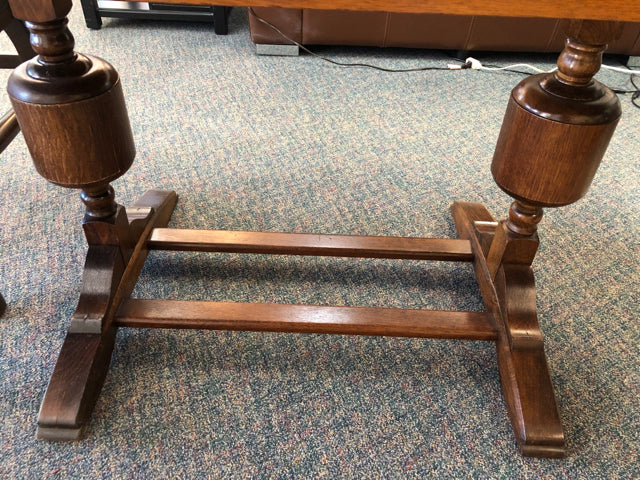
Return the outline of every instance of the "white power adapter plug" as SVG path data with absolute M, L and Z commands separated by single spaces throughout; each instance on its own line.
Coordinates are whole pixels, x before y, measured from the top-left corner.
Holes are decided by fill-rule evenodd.
M 466 64 L 471 64 L 471 69 L 481 70 L 483 67 L 482 63 L 478 60 L 472 57 L 468 57 L 465 61 Z

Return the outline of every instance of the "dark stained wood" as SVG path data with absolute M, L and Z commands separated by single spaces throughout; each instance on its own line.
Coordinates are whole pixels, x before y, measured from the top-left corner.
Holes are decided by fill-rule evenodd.
M 109 311 L 116 290 L 125 267 L 121 249 L 118 245 L 90 245 L 88 250 L 83 273 L 83 280 L 81 294 L 69 328 L 70 333 L 102 333 L 105 322 L 105 317 Z
M 38 57 L 17 67 L 9 78 L 7 90 L 37 171 L 46 179 L 61 186 L 82 188 L 101 187 L 123 175 L 132 164 L 135 153 L 133 138 L 118 74 L 110 64 L 98 58 L 74 54 L 74 38 L 67 27 L 68 2 L 49 0 L 12 2 L 14 15 L 31 21 L 26 23 L 32 35 L 32 44 Z
M 621 114 L 620 102 L 613 91 L 591 78 L 600 68 L 602 53 L 606 47 L 606 40 L 618 30 L 614 22 L 576 22 L 558 62 L 558 71 L 529 77 L 516 86 L 511 95 L 494 155 L 491 169 L 495 182 L 508 194 L 526 205 L 558 207 L 575 202 L 586 193 L 607 148 Z M 584 44 L 585 39 L 597 40 L 597 45 Z
M 611 90 L 593 80 L 606 44 L 620 30 L 615 20 L 640 21 L 636 0 L 428 0 L 401 0 L 392 4 L 385 0 L 241 0 L 215 0 L 215 5 L 271 6 L 481 15 L 548 17 L 580 19 L 571 23 L 565 48 L 558 59 L 558 72 L 525 78 L 512 93 L 491 168 L 497 184 L 514 199 L 508 218 L 498 223 L 481 204 L 455 203 L 451 208 L 460 239 L 426 239 L 252 232 L 178 231 L 165 228 L 176 200 L 174 192 L 152 192 L 129 211 L 118 205 L 109 182 L 127 172 L 135 153 L 118 74 L 107 62 L 77 54 L 65 17 L 71 6 L 70 0 L 10 0 L 15 16 L 26 20 L 38 59 L 16 69 L 7 88 L 38 172 L 48 180 L 64 186 L 81 188 L 87 211 L 83 224 L 89 246 L 80 299 L 39 415 L 38 437 L 59 440 L 77 439 L 87 423 L 106 374 L 117 327 L 195 328 L 406 336 L 495 340 L 504 398 L 520 450 L 526 456 L 561 457 L 567 450 L 535 308 L 535 284 L 531 266 L 540 243 L 536 231 L 545 207 L 562 206 L 576 201 L 587 192 L 620 116 L 620 104 Z M 358 307 L 338 307 L 128 299 L 150 248 L 257 253 L 427 259 L 472 262 L 487 312 L 449 312 Z M 166 3 L 209 4 L 209 0 L 166 0 Z
M 566 456 L 564 433 L 543 347 L 542 335 L 537 320 L 535 282 L 530 264 L 536 251 L 530 252 L 531 244 L 538 245 L 535 231 L 529 236 L 520 235 L 520 239 L 512 232 L 507 233 L 505 248 L 508 253 L 504 258 L 509 258 L 515 263 L 506 263 L 502 258 L 496 272 L 492 272 L 485 256 L 486 245 L 491 245 L 489 251 L 494 248 L 492 237 L 487 228 L 480 232 L 475 227 L 475 222 L 486 223 L 489 214 L 480 204 L 455 203 L 452 207 L 456 225 L 461 235 L 470 235 L 475 256 L 474 267 L 486 309 L 490 313 L 498 331 L 497 352 L 503 392 L 507 409 L 522 455 L 557 458 Z M 507 229 L 502 221 L 495 230 Z M 528 247 L 522 248 L 519 242 L 525 242 Z
M 414 13 L 427 13 L 461 15 L 557 18 L 567 18 L 601 20 L 640 21 L 640 14 L 636 0 L 516 0 L 399 0 L 392 2 L 384 0 L 188 0 L 163 0 L 163 3 L 174 4 L 207 5 L 213 4 L 229 6 L 280 7 L 293 8 L 359 10 L 370 11 L 388 11 Z
M 599 71 L 602 61 L 602 55 L 608 43 L 613 39 L 617 39 L 622 35 L 623 25 L 619 22 L 599 22 L 580 20 L 572 20 L 567 28 L 566 34 L 569 40 L 566 47 L 560 55 L 557 62 L 558 66 L 557 77 L 563 82 L 573 86 L 583 86 L 589 84 L 594 75 Z
M 527 265 L 531 265 L 538 249 L 539 243 L 538 237 L 535 232 L 528 236 L 523 236 L 514 232 L 509 229 L 508 222 L 504 221 L 497 226 L 488 254 L 486 256 L 486 261 L 490 278 L 494 280 L 498 270 L 503 263 L 515 263 Z
M 48 386 L 38 417 L 37 438 L 58 441 L 72 441 L 82 437 L 107 373 L 115 338 L 116 330 L 112 328 L 103 334 L 79 334 L 69 333 L 66 337 Z
M 504 339 L 506 335 L 505 326 L 502 318 L 503 314 L 500 305 L 497 294 L 486 259 L 486 254 L 489 250 L 497 225 L 480 232 L 475 227 L 476 222 L 482 222 L 486 225 L 494 219 L 483 205 L 474 203 L 455 202 L 451 208 L 457 230 L 461 236 L 465 236 L 469 238 L 474 255 L 473 267 L 483 301 L 487 312 L 492 315 L 492 323 Z
M 18 133 L 19 133 L 20 129 L 15 113 L 11 110 L 0 119 L 0 154 L 11 143 Z
M 0 54 L 0 68 L 5 69 L 10 69 L 15 68 L 23 62 L 16 55 L 12 55 Z
M 130 222 L 130 233 L 139 239 L 131 254 L 127 265 L 122 275 L 117 289 L 114 294 L 111 309 L 103 324 L 103 328 L 109 328 L 116 312 L 123 301 L 131 295 L 149 252 L 147 241 L 152 230 L 157 227 L 162 227 L 167 225 L 177 201 L 177 194 L 172 191 L 151 190 L 147 192 L 134 203 L 127 211 Z
M 492 169 L 494 179 L 502 189 L 512 197 L 544 206 L 557 207 L 575 202 L 585 194 L 595 174 L 617 124 L 618 116 L 611 122 L 595 125 L 578 125 L 553 121 L 531 113 L 523 108 L 511 97 L 496 149 Z M 528 132 L 528 141 L 523 143 L 520 139 L 521 132 Z M 539 81 L 525 82 L 523 86 L 539 86 Z M 536 172 L 535 181 L 529 177 L 529 172 Z
M 4 31 L 10 39 L 16 51 L 16 55 L 0 55 L 0 68 L 14 68 L 26 60 L 34 56 L 34 52 L 31 46 L 29 38 L 29 33 L 23 23 L 14 17 L 9 6 L 8 0 L 0 0 L 0 30 Z
M 543 216 L 543 209 L 538 206 L 516 201 L 510 205 L 508 218 L 505 223 L 508 229 L 512 232 L 521 236 L 531 237 L 537 232 L 537 227 Z M 531 264 L 531 260 L 527 261 Z
M 495 313 L 500 338 L 497 343 L 498 360 L 504 397 L 517 441 L 523 455 L 532 456 L 561 457 L 567 453 L 562 424 L 544 351 L 542 334 L 537 321 L 534 277 L 530 266 L 537 249 L 537 225 L 542 217 L 542 207 L 562 206 L 577 201 L 586 193 L 606 150 L 621 113 L 619 101 L 609 89 L 591 78 L 600 68 L 602 54 L 609 39 L 615 37 L 619 27 L 616 23 L 582 21 L 572 23 L 566 45 L 558 60 L 558 72 L 538 75 L 523 80 L 512 92 L 493 160 L 492 171 L 496 183 L 516 200 L 510 209 L 509 218 L 500 224 L 489 250 L 487 261 L 488 280 L 484 271 L 478 277 L 483 292 L 489 293 L 490 303 L 486 307 Z M 482 256 L 475 250 L 476 262 L 483 262 Z
M 144 211 L 144 215 L 135 215 L 132 224 L 143 222 L 144 226 L 133 225 L 129 233 L 137 232 L 138 238 L 134 250 L 129 252 L 126 243 L 128 239 L 122 238 L 120 222 L 127 217 L 121 206 L 114 218 L 92 219 L 85 223 L 85 231 L 90 244 L 85 265 L 81 295 L 43 401 L 38 420 L 37 438 L 61 441 L 80 439 L 89 420 L 107 373 L 117 327 L 113 326 L 113 318 L 123 298 L 129 296 L 135 282 L 131 277 L 138 274 L 146 256 L 146 240 L 153 227 L 166 225 L 174 208 L 177 197 L 175 192 L 153 191 L 139 199 L 133 210 Z M 108 235 L 92 233 L 95 227 L 103 231 L 111 228 L 112 232 Z M 126 244 L 118 244 L 118 238 Z
M 130 299 L 124 302 L 116 317 L 116 324 L 121 327 L 152 328 L 180 328 L 308 333 L 414 337 L 483 340 L 496 340 L 498 335 L 487 319 L 487 314 L 483 312 L 436 311 L 362 307 L 346 307 L 305 305 L 183 301 Z
M 494 280 L 498 270 L 503 263 L 515 263 L 527 265 L 531 265 L 536 254 L 539 244 L 537 233 L 537 224 L 542 220 L 543 210 L 539 207 L 523 204 L 516 200 L 511 206 L 509 212 L 509 218 L 498 225 L 486 257 L 486 261 L 491 279 Z
M 70 12 L 72 4 L 72 0 L 9 0 L 10 7 L 15 17 L 17 18 L 35 23 L 40 23 L 51 22 L 55 20 L 63 18 Z
M 19 101 L 16 90 L 10 90 L 12 104 L 19 117 L 19 122 L 38 173 L 51 182 L 67 187 L 82 187 L 88 185 L 103 184 L 116 179 L 126 172 L 133 162 L 135 150 L 123 98 L 121 85 L 118 81 L 109 91 L 92 100 L 78 101 L 63 104 L 41 105 Z M 27 75 L 24 68 L 15 71 L 15 75 Z M 102 125 L 97 131 L 95 125 Z M 41 125 L 48 125 L 45 130 Z M 113 120 L 107 123 L 105 119 Z
M 525 265 L 516 265 L 504 264 L 496 279 L 497 290 L 506 327 L 507 338 L 501 337 L 497 344 L 498 361 L 504 398 L 520 450 L 526 456 L 563 457 L 567 454 L 563 428 L 544 350 L 542 334 L 537 321 L 535 285 L 532 269 Z
M 428 239 L 422 238 L 331 235 L 266 232 L 223 231 L 174 229 L 154 229 L 147 246 L 151 249 L 162 250 L 202 251 L 242 253 L 254 253 L 371 258 L 382 258 L 449 261 L 472 261 L 473 257 L 469 242 L 461 239 Z

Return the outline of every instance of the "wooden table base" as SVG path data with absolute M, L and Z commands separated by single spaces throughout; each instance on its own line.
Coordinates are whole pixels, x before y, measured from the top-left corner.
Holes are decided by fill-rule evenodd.
M 87 257 L 82 295 L 43 402 L 38 421 L 37 438 L 52 440 L 75 440 L 80 438 L 88 422 L 108 368 L 117 327 L 175 328 L 401 336 L 496 341 L 505 401 L 523 455 L 560 457 L 565 454 L 565 441 L 536 319 L 534 282 L 530 267 L 503 265 L 494 281 L 490 278 L 486 255 L 498 224 L 480 204 L 454 203 L 452 211 L 460 239 L 431 239 L 165 229 L 177 197 L 173 192 L 151 191 L 127 211 L 131 229 L 140 233 L 129 262 L 123 265 L 103 251 L 97 257 L 90 247 Z M 447 311 L 354 307 L 133 299 L 129 297 L 149 251 L 154 249 L 301 255 L 312 255 L 457 261 L 473 263 L 486 308 L 485 312 Z M 86 296 L 106 298 L 99 311 L 87 312 Z
M 134 161 L 135 148 L 119 77 L 112 65 L 96 57 L 76 53 L 66 17 L 71 7 L 71 0 L 10 0 L 13 15 L 26 21 L 37 58 L 16 68 L 8 81 L 8 93 L 38 174 L 57 185 L 81 189 L 81 197 L 87 208 L 83 226 L 89 247 L 80 298 L 42 405 L 38 421 L 37 437 L 54 440 L 78 440 L 87 424 L 106 375 L 118 327 L 219 329 L 424 337 L 495 341 L 504 398 L 519 448 L 527 456 L 562 457 L 566 451 L 565 440 L 537 320 L 535 284 L 531 266 L 538 248 L 537 226 L 545 208 L 571 204 L 586 194 L 621 115 L 620 102 L 611 90 L 593 79 L 608 42 L 621 32 L 617 22 L 572 20 L 556 72 L 531 76 L 519 83 L 511 93 L 490 170 L 498 186 L 515 200 L 506 219 L 497 223 L 481 204 L 453 203 L 452 212 L 459 239 L 432 239 L 166 229 L 177 198 L 174 192 L 150 191 L 128 210 L 117 204 L 111 182 L 125 174 Z M 485 307 L 485 312 L 435 311 L 379 308 L 147 300 L 129 298 L 148 254 L 151 249 L 472 262 Z M 485 13 L 494 7 L 504 15 L 522 8 L 522 2 L 430 2 L 407 0 L 403 6 L 411 10 L 450 13 L 460 7 Z M 604 0 L 603 11 L 624 17 L 631 10 L 626 0 Z M 356 9 L 387 8 L 388 2 L 326 1 Z M 567 18 L 578 18 L 583 12 L 577 2 L 554 2 Z M 280 0 L 280 4 L 310 6 L 302 0 Z M 550 7 L 539 2 L 528 2 L 542 14 Z

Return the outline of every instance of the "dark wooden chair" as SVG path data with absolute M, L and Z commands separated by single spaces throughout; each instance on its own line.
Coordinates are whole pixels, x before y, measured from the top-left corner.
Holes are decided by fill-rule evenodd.
M 24 24 L 13 16 L 7 0 L 0 0 L 0 29 L 6 33 L 12 42 L 16 50 L 17 54 L 0 54 L 0 68 L 12 69 L 35 55 L 29 40 L 29 33 Z M 11 110 L 0 119 L 0 153 L 6 148 L 15 137 L 19 131 L 19 126 L 14 112 Z M 0 294 L 0 316 L 4 312 L 6 305 L 2 296 Z

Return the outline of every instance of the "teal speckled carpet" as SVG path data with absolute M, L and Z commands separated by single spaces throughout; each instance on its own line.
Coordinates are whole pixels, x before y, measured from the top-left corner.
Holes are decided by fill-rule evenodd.
M 639 259 L 640 111 L 623 95 L 623 117 L 591 189 L 583 200 L 566 208 L 547 211 L 540 227 L 542 246 L 534 265 L 538 286 L 538 312 L 570 452 L 566 460 L 524 459 L 517 451 L 501 393 L 494 348 L 490 343 L 364 337 L 121 329 L 109 372 L 84 442 L 64 444 L 35 441 L 36 416 L 78 296 L 85 249 L 80 222 L 84 211 L 77 192 L 52 186 L 36 174 L 20 135 L 0 157 L 0 288 L 9 306 L 0 323 L 0 479 L 190 478 L 505 478 L 628 479 L 640 477 L 640 284 Z M 295 58 L 256 56 L 247 31 L 246 9 L 233 9 L 229 36 L 215 36 L 211 25 L 106 20 L 102 31 L 87 30 L 77 1 L 69 22 L 80 51 L 100 55 L 115 65 L 122 77 L 138 152 L 133 168 L 114 184 L 118 201 L 126 205 L 150 188 L 176 189 L 181 196 L 171 223 L 173 227 L 446 237 L 455 235 L 448 207 L 455 200 L 484 202 L 497 217 L 505 216 L 510 201 L 491 180 L 489 165 L 509 92 L 522 76 L 516 74 L 457 71 L 389 74 L 360 68 L 338 68 L 307 55 Z M 412 262 L 177 253 L 152 254 L 135 295 L 173 298 L 467 309 L 482 308 L 470 266 Z M 350 48 L 318 48 L 334 58 L 396 67 L 443 66 L 452 61 L 442 52 Z M 550 69 L 553 59 L 545 55 L 505 55 L 482 59 L 501 65 L 524 61 Z M 625 75 L 604 72 L 599 78 L 613 87 L 629 87 Z M 0 112 L 9 107 L 3 95 Z

